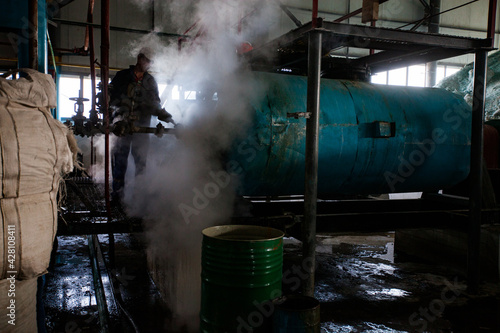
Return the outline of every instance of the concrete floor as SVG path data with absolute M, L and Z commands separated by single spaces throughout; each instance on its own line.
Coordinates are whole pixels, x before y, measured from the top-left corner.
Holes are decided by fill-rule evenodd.
M 317 259 L 316 296 L 321 302 L 321 319 L 323 332 L 494 332 L 500 332 L 500 284 L 482 284 L 480 295 L 474 296 L 467 293 L 463 277 L 454 271 L 442 266 L 403 260 L 394 255 L 394 232 L 385 234 L 355 235 L 322 235 L 318 237 Z
M 405 260 L 394 256 L 394 233 L 370 234 L 318 235 L 316 286 L 316 297 L 321 303 L 321 327 L 323 332 L 500 332 L 500 284 L 482 284 L 479 296 L 467 294 L 462 275 L 443 266 Z M 99 324 L 88 254 L 87 238 L 80 236 L 60 236 L 55 265 L 47 277 L 44 300 L 47 317 L 47 332 L 99 332 Z M 140 332 L 168 332 L 170 314 L 146 271 L 146 265 L 142 244 L 136 236 L 122 234 L 115 237 L 116 244 L 115 269 L 124 306 L 129 312 Z M 284 272 L 286 277 L 283 284 L 284 293 L 292 293 L 298 290 L 301 277 L 300 242 L 292 238 L 285 238 Z M 134 332 L 131 323 L 119 310 L 119 305 L 109 299 L 110 307 L 110 326 L 114 332 Z M 112 287 L 108 280 L 103 278 L 108 293 Z M 99 236 L 103 244 L 107 244 L 107 237 Z M 103 251 L 106 256 L 107 246 L 103 246 Z
M 94 291 L 87 238 L 86 236 L 59 236 L 57 253 L 54 266 L 46 276 L 46 283 L 44 289 L 44 302 L 46 314 L 46 326 L 48 332 L 83 333 L 100 331 L 98 310 Z M 115 284 L 111 284 L 107 275 L 102 276 L 110 318 L 109 326 L 111 332 L 135 332 L 134 324 L 140 332 L 163 332 L 170 319 L 170 314 L 154 285 L 147 272 L 145 255 L 141 245 L 137 238 L 128 234 L 117 234 L 115 238 L 115 268 L 110 269 L 112 275 L 117 277 Z M 108 236 L 98 236 L 108 263 Z M 110 295 L 120 295 L 124 307 L 132 319 L 133 324 L 120 308 L 120 304 Z

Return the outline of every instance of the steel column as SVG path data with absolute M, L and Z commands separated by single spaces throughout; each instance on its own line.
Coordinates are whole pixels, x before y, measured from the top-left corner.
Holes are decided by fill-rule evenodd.
M 490 0 L 489 4 L 488 21 L 487 34 L 487 38 L 491 39 L 491 47 L 494 47 L 494 41 L 496 24 L 497 4 L 497 0 Z
M 307 277 L 304 281 L 303 286 L 303 294 L 309 296 L 314 296 L 315 257 L 316 241 L 316 224 L 317 202 L 318 172 L 318 151 L 319 129 L 320 84 L 321 52 L 322 34 L 318 31 L 312 31 L 309 33 L 308 56 L 308 72 L 307 95 L 307 111 L 310 116 L 307 120 L 306 129 L 306 147 L 305 176 L 304 221 L 302 226 L 303 242 L 303 247 L 302 247 L 304 263 L 303 267 L 308 267 Z
M 38 70 L 38 0 L 29 0 L 29 14 L 28 12 L 29 20 L 29 25 L 28 29 L 29 37 L 29 67 L 33 69 Z
M 96 84 L 95 57 L 94 34 L 94 27 L 89 25 L 87 28 L 88 29 L 89 43 L 90 63 L 91 89 L 91 109 L 89 119 L 94 122 L 93 114 L 97 115 L 96 94 Z M 94 0 L 89 0 L 87 20 L 88 23 L 93 23 L 93 13 L 95 2 Z M 91 166 L 95 165 L 95 161 L 94 134 L 91 137 L 91 153 L 90 162 Z
M 90 70 L 91 82 L 92 86 L 91 91 L 92 95 L 91 100 L 91 111 L 95 111 L 97 109 L 96 104 L 96 85 L 95 58 L 94 35 L 94 29 L 92 25 L 87 26 L 88 36 L 88 42 L 86 38 L 86 43 L 89 49 L 90 61 Z M 93 23 L 93 15 L 95 0 L 89 0 L 87 18 L 87 22 L 91 24 Z M 108 69 L 108 76 L 109 74 L 109 67 Z
M 48 74 L 48 44 L 47 40 L 48 38 L 47 15 L 47 7 L 46 0 L 38 0 L 38 52 L 38 66 L 37 70 L 43 73 Z
M 101 68 L 102 97 L 102 104 L 101 106 L 104 117 L 105 137 L 105 193 L 106 207 L 108 214 L 108 219 L 110 216 L 110 203 L 109 172 L 110 174 L 109 165 L 110 160 L 109 143 L 109 117 L 108 94 L 109 66 L 109 54 L 110 32 L 110 11 L 109 0 L 102 0 L 101 7 Z
M 472 113 L 471 159 L 470 168 L 470 182 L 471 186 L 470 191 L 469 202 L 470 216 L 468 232 L 468 252 L 467 256 L 468 284 L 469 291 L 477 294 L 480 280 L 480 242 L 482 195 L 482 181 L 483 171 L 482 167 L 483 159 L 483 135 L 484 117 L 485 95 L 487 64 L 487 51 L 481 50 L 476 53 L 474 67 L 474 83 Z
M 441 0 L 430 0 L 430 8 L 429 13 L 431 16 L 429 23 L 428 30 L 429 33 L 439 33 L 440 18 L 439 14 L 441 5 Z M 435 86 L 437 82 L 437 61 L 427 63 L 426 70 L 426 86 L 431 87 Z

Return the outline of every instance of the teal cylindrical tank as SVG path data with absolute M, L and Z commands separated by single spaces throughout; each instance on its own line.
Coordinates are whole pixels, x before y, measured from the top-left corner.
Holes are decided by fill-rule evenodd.
M 283 257 L 283 232 L 272 228 L 256 226 L 234 225 L 226 225 L 207 228 L 203 230 L 202 256 L 202 272 L 201 277 L 202 283 L 200 320 L 200 332 L 204 333 L 241 332 L 248 332 L 261 333 L 268 332 L 272 307 L 270 301 L 275 298 L 281 296 Z
M 389 86 L 342 80 L 321 79 L 318 190 L 318 195 L 353 194 L 368 194 L 438 190 L 456 184 L 466 178 L 469 172 L 471 125 L 471 107 L 459 96 L 442 89 L 428 88 Z M 261 92 L 250 103 L 253 111 L 253 122 L 246 135 L 236 142 L 229 156 L 229 166 L 243 176 L 239 192 L 243 195 L 275 195 L 304 194 L 304 185 L 306 118 L 293 119 L 286 115 L 291 113 L 306 112 L 307 90 L 307 77 L 268 73 L 254 72 L 252 79 Z

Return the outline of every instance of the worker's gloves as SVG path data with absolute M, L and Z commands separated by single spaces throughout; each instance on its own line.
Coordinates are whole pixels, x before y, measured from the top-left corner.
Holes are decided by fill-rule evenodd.
M 165 110 L 166 109 L 161 109 L 158 114 L 158 119 L 165 122 L 169 123 L 170 122 L 174 124 L 176 124 L 175 123 L 172 118 L 172 115 Z

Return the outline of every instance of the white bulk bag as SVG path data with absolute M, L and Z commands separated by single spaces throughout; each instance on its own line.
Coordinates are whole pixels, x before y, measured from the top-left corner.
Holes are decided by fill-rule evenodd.
M 50 76 L 30 69 L 22 69 L 28 76 L 15 80 L 10 80 L 0 77 L 0 279 L 6 279 L 9 266 L 9 239 L 15 239 L 15 266 L 19 279 L 30 279 L 45 273 L 49 263 L 51 249 L 57 226 L 57 194 L 62 176 L 73 169 L 74 157 L 76 153 L 73 134 L 60 122 L 52 117 L 50 108 L 56 106 L 56 97 L 55 84 Z
M 9 279 L 0 280 L 0 332 L 19 333 L 37 332 L 37 324 L 36 317 L 37 313 L 36 308 L 37 278 L 23 281 L 17 280 L 13 281 Z
M 50 76 L 30 69 L 20 70 L 28 73 L 28 77 L 15 80 L 0 79 L 0 198 L 10 198 L 19 196 L 57 191 L 62 174 L 71 171 L 73 167 L 73 158 L 67 138 L 68 130 L 62 123 L 52 117 L 50 108 L 56 106 L 55 85 Z

